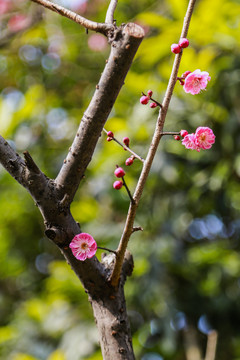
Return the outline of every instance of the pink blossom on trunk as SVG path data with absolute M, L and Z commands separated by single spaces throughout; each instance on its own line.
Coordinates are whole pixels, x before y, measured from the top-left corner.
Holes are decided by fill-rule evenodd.
M 183 88 L 186 93 L 190 93 L 193 95 L 200 93 L 201 90 L 205 89 L 208 83 L 211 79 L 208 72 L 204 71 L 201 71 L 198 69 L 190 73 L 186 76 Z
M 90 234 L 86 233 L 82 233 L 78 234 L 74 237 L 69 245 L 71 249 L 74 256 L 79 260 L 83 261 L 87 259 L 88 258 L 92 258 L 95 254 L 97 250 L 97 246 L 96 242 L 92 236 Z

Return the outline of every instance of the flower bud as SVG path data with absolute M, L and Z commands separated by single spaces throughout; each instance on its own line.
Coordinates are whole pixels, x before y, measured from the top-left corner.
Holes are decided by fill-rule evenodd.
M 148 90 L 148 92 L 147 93 L 149 98 L 152 96 L 153 92 L 152 90 Z
M 115 181 L 113 184 L 113 188 L 119 190 L 117 189 L 121 189 L 123 185 L 123 182 L 121 181 Z
M 149 97 L 144 95 L 144 97 L 143 95 L 140 99 L 140 103 L 145 105 L 148 104 L 149 100 Z
M 189 45 L 189 40 L 186 38 L 182 38 L 181 40 L 180 38 L 179 45 L 181 48 L 187 48 Z
M 125 175 L 125 171 L 120 167 L 116 167 L 118 168 L 114 171 L 115 176 L 119 178 L 121 178 Z
M 156 108 L 158 106 L 155 102 L 151 102 L 153 103 L 150 103 L 150 108 Z
M 108 137 L 112 137 L 113 138 L 114 137 L 114 133 L 112 131 L 108 131 L 107 134 Z
M 126 166 L 130 166 L 134 163 L 133 162 L 134 159 L 130 157 L 131 158 L 126 159 L 125 164 Z
M 177 54 L 181 52 L 181 47 L 177 44 L 172 44 L 171 47 L 171 51 L 175 54 Z
M 129 146 L 130 141 L 128 137 L 124 137 L 123 140 L 123 142 L 128 148 Z
M 182 75 L 182 76 L 184 79 L 192 72 L 190 71 L 185 71 Z
M 184 138 L 187 134 L 188 136 L 188 131 L 186 130 L 181 130 L 180 133 L 181 137 L 183 137 Z
M 174 138 L 175 140 L 179 141 L 180 140 L 180 136 L 179 135 L 175 135 Z
M 107 137 L 107 141 L 109 142 L 113 140 L 113 138 L 111 137 Z

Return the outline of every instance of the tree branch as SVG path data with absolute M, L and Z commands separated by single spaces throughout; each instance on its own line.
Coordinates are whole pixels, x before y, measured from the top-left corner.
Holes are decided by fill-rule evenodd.
M 113 24 L 114 22 L 114 13 L 117 6 L 118 0 L 111 0 L 106 14 L 105 23 Z
M 162 107 L 159 112 L 155 130 L 149 150 L 146 158 L 133 196 L 135 203 L 131 202 L 129 208 L 125 225 L 123 232 L 117 251 L 117 255 L 115 265 L 111 277 L 111 282 L 113 286 L 117 286 L 119 282 L 122 266 L 124 259 L 124 255 L 131 235 L 138 206 L 146 181 L 152 165 L 153 160 L 155 156 L 162 134 L 166 116 L 176 81 L 181 59 L 182 55 L 182 51 L 176 55 L 168 85 L 162 105 Z M 181 37 L 187 37 L 187 34 L 193 10 L 196 0 L 190 0 L 186 14 L 184 19 Z
M 87 19 L 81 16 L 76 13 L 65 8 L 48 0 L 30 0 L 41 5 L 51 10 L 60 14 L 90 30 L 91 30 L 102 33 L 102 34 L 107 35 L 108 32 L 113 29 L 113 25 L 111 24 L 98 23 Z
M 87 167 L 91 159 L 97 143 L 109 114 L 121 88 L 124 83 L 125 78 L 133 60 L 135 54 L 144 36 L 144 32 L 142 28 L 135 24 L 131 23 L 126 25 L 123 29 L 116 29 L 114 36 L 118 39 L 112 41 L 111 52 L 108 60 L 90 104 L 84 114 L 72 145 L 60 171 L 56 179 L 56 184 L 65 188 L 65 192 L 68 193 L 70 201 L 71 201 L 77 189 Z
M 142 162 L 144 162 L 144 159 L 140 156 L 134 152 L 134 151 L 124 144 L 122 143 L 117 139 L 113 136 L 112 139 L 114 141 L 119 145 L 125 150 L 126 150 L 132 154 L 136 158 Z M 107 130 L 103 128 L 103 130 L 107 135 L 108 131 Z
M 0 135 L 0 161 L 3 167 L 8 171 L 10 175 L 14 178 L 22 185 L 24 184 L 24 173 L 26 166 L 25 162 L 24 161 L 19 155 L 19 154 L 15 152 L 6 140 Z
M 218 334 L 216 330 L 211 330 L 207 336 L 208 337 L 207 342 L 207 346 L 206 350 L 205 359 L 203 360 L 215 360 L 217 344 Z

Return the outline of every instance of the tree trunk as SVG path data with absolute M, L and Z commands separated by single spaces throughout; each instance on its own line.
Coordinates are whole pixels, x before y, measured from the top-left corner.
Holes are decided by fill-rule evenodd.
M 124 284 L 126 277 L 131 275 L 133 268 L 133 260 L 131 254 L 128 252 L 125 258 L 121 280 L 118 288 L 114 288 L 110 286 L 106 287 L 99 292 L 99 298 L 95 291 L 95 296 L 93 297 L 89 294 L 89 299 L 91 303 L 93 310 L 96 323 L 99 333 L 100 344 L 104 360 L 134 360 L 135 358 L 132 345 L 130 326 L 127 314 L 124 292 Z M 108 268 L 113 266 L 114 260 L 114 255 L 106 255 L 103 261 Z

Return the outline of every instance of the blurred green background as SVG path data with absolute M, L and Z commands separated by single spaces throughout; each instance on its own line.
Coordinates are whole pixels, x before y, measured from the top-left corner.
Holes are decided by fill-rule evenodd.
M 185 93 L 177 83 L 165 126 L 166 131 L 178 131 L 184 128 L 193 133 L 198 126 L 211 126 L 216 136 L 216 142 L 211 150 L 198 152 L 185 149 L 181 144 L 170 137 L 162 139 L 137 215 L 136 224 L 145 230 L 133 234 L 129 247 L 134 256 L 135 266 L 133 276 L 126 282 L 126 295 L 136 357 L 141 360 L 198 360 L 197 352 L 190 359 L 188 343 L 196 344 L 204 359 L 207 340 L 213 330 L 218 331 L 217 360 L 240 360 L 240 182 L 240 131 L 240 0 L 198 0 L 189 31 L 190 47 L 184 51 L 179 76 L 185 71 L 199 69 L 210 72 L 211 80 L 205 92 L 195 96 Z M 20 154 L 27 149 L 42 170 L 50 177 L 56 177 L 82 116 L 90 100 L 109 53 L 109 45 L 101 35 L 90 32 L 86 34 L 83 28 L 59 15 L 43 9 L 36 16 L 37 5 L 27 1 L 0 0 L 0 132 Z M 29 194 L 0 166 L 0 360 L 101 360 L 101 354 L 91 309 L 81 285 L 57 249 L 45 236 L 41 217 Z M 131 21 L 144 25 L 146 35 L 106 126 L 119 140 L 129 135 L 131 148 L 144 157 L 150 143 L 158 111 L 139 104 L 140 93 L 152 89 L 155 99 L 162 101 L 174 58 L 169 46 L 178 41 L 188 1 L 170 0 L 120 0 L 115 15 L 118 25 Z M 113 142 L 107 142 L 104 133 L 71 208 L 75 219 L 81 223 L 82 231 L 91 233 L 100 246 L 116 249 L 123 227 L 129 201 L 126 192 L 112 189 L 115 164 L 123 166 L 128 154 Z M 57 0 L 62 4 L 95 21 L 104 21 L 108 0 Z M 126 181 L 133 192 L 142 166 L 137 159 L 127 170 Z

